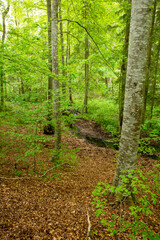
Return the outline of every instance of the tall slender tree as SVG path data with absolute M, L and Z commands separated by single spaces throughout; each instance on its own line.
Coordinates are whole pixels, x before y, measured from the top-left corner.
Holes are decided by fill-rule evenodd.
M 127 64 L 128 50 L 129 39 L 130 23 L 131 13 L 131 9 L 130 4 L 131 6 L 131 0 L 127 0 L 128 4 L 127 9 L 125 16 L 126 16 L 126 20 L 125 37 L 123 47 L 123 56 L 121 66 L 121 73 L 119 79 L 119 132 L 121 132 L 123 118 L 124 102 L 125 89 L 126 79 Z
M 48 66 L 50 74 L 48 77 L 48 100 L 51 101 L 52 99 L 53 90 L 52 77 L 51 75 L 52 71 L 52 53 L 51 38 L 51 16 L 52 18 L 51 13 L 51 0 L 47 0 L 47 8 L 48 24 L 48 62 L 49 66 Z
M 157 4 L 157 0 L 154 0 L 154 7 L 152 13 L 152 20 L 150 32 L 149 39 L 148 55 L 147 62 L 147 71 L 145 80 L 144 89 L 144 99 L 143 104 L 142 119 L 142 123 L 144 123 L 145 119 L 147 103 L 148 96 L 149 82 L 150 77 L 151 63 L 152 53 L 153 37 L 155 23 L 155 19 Z
M 58 0 L 53 0 L 52 5 L 52 73 L 53 77 L 52 79 L 53 83 L 54 97 L 54 109 L 55 129 L 55 150 L 52 160 L 58 161 L 59 159 L 60 152 L 61 146 L 61 121 L 60 102 L 60 87 L 58 75 Z
M 71 79 L 70 66 L 69 68 L 70 64 L 69 64 L 71 52 L 71 48 L 70 45 L 71 47 L 69 32 L 69 20 L 67 23 L 67 42 L 66 57 L 66 66 L 68 66 L 67 74 L 68 82 L 68 87 L 69 97 L 69 101 L 72 106 L 73 102 L 72 91 L 72 85 L 71 87 L 72 83 Z
M 155 62 L 155 71 L 152 84 L 151 97 L 151 104 L 150 115 L 150 119 L 152 119 L 154 106 L 155 100 L 156 89 L 157 77 L 158 70 L 159 64 L 160 47 L 160 40 L 159 40 L 157 48 L 157 52 Z
M 4 62 L 3 56 L 4 54 L 4 46 L 6 35 L 6 17 L 9 11 L 10 5 L 8 0 L 8 5 L 6 9 L 4 10 L 2 14 L 3 29 L 2 38 L 1 49 L 2 53 L 1 51 L 1 56 L 2 60 L 1 61 L 0 74 L 1 90 L 1 107 L 3 107 L 4 103 L 4 80 L 5 76 L 4 69 L 4 64 L 3 66 Z
M 54 132 L 54 128 L 52 124 L 51 125 L 51 121 L 53 117 L 52 108 L 53 90 L 52 73 L 52 48 L 51 37 L 52 39 L 51 32 L 51 20 L 52 16 L 51 12 L 51 0 L 47 0 L 47 8 L 48 26 L 48 68 L 49 72 L 48 79 L 48 107 L 47 124 L 44 128 L 44 133 L 47 134 L 53 134 Z
M 127 170 L 136 170 L 137 160 L 138 144 L 140 133 L 141 122 L 143 102 L 143 90 L 145 79 L 146 73 L 147 59 L 147 55 L 149 39 L 149 35 L 151 20 L 151 7 L 154 0 L 132 0 L 131 22 L 130 27 L 129 51 L 128 55 L 128 59 L 127 72 L 125 94 L 124 109 L 124 113 L 120 144 L 119 157 L 115 174 L 113 184 L 114 186 L 118 186 L 121 184 L 120 175 L 125 173 L 121 172 L 125 170 L 127 176 Z
M 88 97 L 89 81 L 89 63 L 87 62 L 89 57 L 89 38 L 87 33 L 85 33 L 85 89 L 84 102 L 82 112 L 82 114 L 87 113 Z M 88 23 L 89 7 L 89 5 L 87 1 L 85 1 L 85 20 L 86 28 L 88 31 L 88 26 L 87 28 Z
M 66 90 L 65 77 L 65 65 L 64 50 L 64 44 L 63 29 L 63 22 L 61 21 L 62 19 L 62 13 L 61 4 L 61 0 L 59 0 L 59 12 L 60 28 L 60 32 L 61 48 L 61 54 L 62 70 L 62 90 L 63 96 L 64 98 L 66 94 Z

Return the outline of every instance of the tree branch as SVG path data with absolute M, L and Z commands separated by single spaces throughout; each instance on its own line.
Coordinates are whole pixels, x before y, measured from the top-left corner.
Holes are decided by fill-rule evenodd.
M 45 172 L 43 175 L 39 176 L 40 178 L 44 177 L 47 173 L 56 168 L 60 166 L 62 166 L 68 163 L 66 162 L 64 162 L 64 163 L 53 167 Z
M 31 178 L 25 177 L 20 177 L 14 178 L 0 177 L 0 179 L 13 180 L 18 180 L 29 179 Z
M 78 24 L 79 26 L 85 30 L 88 35 L 92 40 L 93 42 L 96 46 L 99 52 L 106 64 L 113 73 L 118 77 L 119 76 L 114 70 L 111 65 L 110 65 L 101 51 L 98 45 L 94 39 L 89 32 L 87 28 L 82 25 L 77 21 L 72 20 L 68 19 L 62 19 L 57 21 L 60 21 L 58 22 L 62 21 L 66 21 Z

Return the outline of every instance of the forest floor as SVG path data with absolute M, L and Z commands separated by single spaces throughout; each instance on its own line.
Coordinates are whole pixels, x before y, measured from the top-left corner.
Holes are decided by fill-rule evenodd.
M 54 168 L 43 176 L 47 170 L 51 169 L 53 165 L 50 161 L 50 152 L 54 146 L 54 140 L 45 141 L 42 145 L 42 152 L 37 154 L 37 165 L 38 173 L 32 174 L 34 156 L 29 155 L 27 162 L 21 161 L 21 157 L 27 149 L 24 143 L 23 135 L 27 134 L 26 127 L 19 127 L 18 132 L 23 134 L 20 140 L 11 135 L 3 134 L 5 132 L 14 131 L 7 125 L 0 126 L 0 136 L 1 150 L 5 149 L 6 154 L 1 162 L 0 171 L 0 240 L 6 240 L 14 239 L 25 240 L 33 239 L 38 240 L 48 239 L 55 240 L 65 239 L 72 240 L 86 240 L 89 232 L 92 240 L 99 239 L 128 240 L 128 230 L 112 237 L 107 228 L 100 223 L 94 212 L 96 208 L 91 203 L 93 200 L 93 191 L 98 182 L 112 183 L 116 166 L 117 158 L 117 151 L 104 147 L 99 147 L 89 143 L 86 139 L 79 138 L 68 131 L 63 133 L 62 140 L 66 149 L 66 163 L 59 168 Z M 116 207 L 111 204 L 114 200 L 111 196 L 107 196 L 108 203 L 105 209 L 106 213 L 105 218 L 108 222 L 112 220 L 112 215 L 116 214 L 130 221 L 133 221 L 128 209 L 129 203 L 125 202 Z M 155 205 L 151 205 L 153 215 L 141 216 L 141 221 L 146 223 L 151 231 L 160 234 L 160 197 Z M 145 172 L 153 171 L 155 163 L 154 159 L 147 159 L 140 157 L 138 161 L 141 169 Z M 92 122 L 88 122 L 88 128 L 93 137 Z M 116 229 L 120 228 L 119 216 L 116 220 Z M 143 239 L 138 233 L 135 239 Z M 72 160 L 68 165 L 68 158 Z M 153 184 L 153 179 L 148 179 Z M 98 130 L 99 134 L 105 134 Z M 40 131 L 38 134 L 44 135 Z

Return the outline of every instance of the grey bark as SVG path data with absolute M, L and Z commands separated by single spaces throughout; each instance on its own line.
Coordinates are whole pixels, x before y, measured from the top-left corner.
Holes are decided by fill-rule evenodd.
M 141 122 L 143 101 L 143 91 L 145 78 L 146 74 L 147 58 L 147 54 L 149 39 L 149 33 L 151 21 L 151 6 L 153 2 L 152 0 L 133 0 L 132 3 L 131 20 L 130 29 L 129 48 L 127 70 L 126 85 L 125 92 L 124 109 L 124 113 L 120 144 L 119 156 L 116 170 L 113 183 L 114 186 L 118 186 L 121 184 L 120 177 L 123 171 L 132 170 L 136 170 L 137 160 L 138 144 L 140 133 Z
M 68 33 L 69 31 L 69 21 L 67 24 L 67 43 L 66 58 L 66 66 L 67 66 L 71 65 L 69 64 L 68 63 L 70 59 L 71 50 L 70 47 L 70 38 Z M 68 85 L 69 97 L 70 104 L 73 104 L 72 89 L 71 85 L 72 85 L 70 70 L 68 67 L 68 74 L 67 74 L 69 86 Z
M 89 41 L 88 34 L 85 34 L 85 89 L 84 102 L 82 112 L 82 114 L 87 113 L 88 98 L 89 82 L 89 65 L 87 61 L 89 57 Z M 87 20 L 89 11 L 89 7 L 87 3 L 86 2 L 85 9 L 85 18 L 86 24 L 86 26 L 88 21 Z M 87 25 L 86 28 L 88 31 Z
M 54 133 L 54 128 L 51 122 L 51 121 L 53 117 L 52 107 L 53 91 L 52 73 L 52 46 L 51 37 L 52 39 L 51 30 L 51 20 L 52 16 L 51 5 L 51 0 L 47 0 L 47 8 L 48 26 L 48 68 L 49 72 L 48 79 L 48 106 L 47 123 L 45 127 L 44 125 L 44 133 L 49 135 Z
M 84 102 L 82 112 L 82 114 L 87 113 L 88 100 L 88 96 L 89 82 L 89 64 L 87 63 L 85 63 L 85 91 Z M 89 40 L 87 34 L 85 37 L 85 60 L 87 61 L 89 57 Z
M 131 10 L 130 6 L 131 2 L 131 0 L 128 0 L 128 4 L 129 4 L 126 14 L 127 15 L 126 18 L 127 18 L 126 21 L 125 36 L 123 48 L 123 55 L 121 67 L 121 73 L 119 79 L 119 132 L 121 132 L 123 118 L 124 102 L 125 89 L 126 79 L 127 61 L 128 53 L 129 35 L 130 30 L 130 26 Z
M 52 79 L 53 83 L 54 97 L 54 110 L 55 128 L 55 151 L 52 160 L 58 161 L 59 159 L 60 152 L 61 146 L 61 121 L 60 102 L 60 86 L 58 76 L 58 0 L 53 0 L 52 5 L 52 73 L 53 77 Z
M 71 54 L 71 50 L 70 45 L 71 47 L 70 34 L 70 28 L 69 21 L 67 21 L 67 42 L 66 57 L 66 66 L 68 66 L 67 74 L 68 84 L 69 100 L 69 101 L 71 105 L 73 104 L 72 89 L 72 81 L 71 76 L 70 69 L 69 65 L 71 64 L 69 62 Z M 69 11 L 68 0 L 67 1 L 67 14 L 69 18 Z
M 66 76 L 65 72 L 65 68 L 64 53 L 64 46 L 63 31 L 63 24 L 61 20 L 60 22 L 60 31 L 61 47 L 61 53 L 62 69 L 62 74 L 63 78 L 62 83 L 62 89 L 63 97 L 65 97 L 66 93 L 65 78 L 65 74 Z M 59 19 L 62 20 L 62 15 L 61 4 L 61 0 L 59 0 Z
M 52 69 L 52 54 L 51 39 L 51 16 L 52 18 L 51 13 L 51 0 L 47 0 L 47 8 L 48 24 L 48 62 L 49 66 L 48 67 L 50 74 L 48 77 L 48 100 L 51 101 L 52 99 L 53 86 L 52 81 L 52 75 L 51 77 Z
M 159 60 L 160 48 L 160 39 L 159 42 L 157 52 L 155 64 L 155 71 L 153 80 L 152 89 L 151 105 L 150 115 L 150 119 L 152 119 L 153 109 L 154 108 L 155 96 L 156 90 L 157 76 L 159 64 Z
M 148 53 L 147 66 L 147 71 L 145 80 L 144 89 L 144 97 L 143 106 L 142 119 L 142 123 L 146 122 L 145 121 L 146 110 L 148 95 L 149 84 L 150 76 L 151 60 L 152 56 L 152 52 L 153 38 L 152 40 L 154 30 L 155 20 L 156 11 L 157 5 L 157 0 L 154 0 L 154 6 L 152 14 L 152 20 L 150 32 L 149 39 Z
M 1 107 L 3 107 L 4 103 L 4 80 L 5 76 L 3 62 L 4 46 L 6 35 L 6 22 L 5 24 L 6 17 L 9 11 L 10 5 L 8 5 L 8 6 L 4 11 L 2 14 L 3 29 L 2 38 L 2 43 L 1 45 L 2 51 L 1 55 L 2 53 L 2 61 L 0 69 L 0 80 L 1 84 L 0 82 L 1 86 L 0 84 L 1 90 Z

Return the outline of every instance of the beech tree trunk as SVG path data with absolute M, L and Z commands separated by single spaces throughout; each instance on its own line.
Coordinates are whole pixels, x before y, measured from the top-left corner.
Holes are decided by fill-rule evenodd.
M 45 127 L 44 125 L 44 133 L 50 135 L 54 133 L 54 127 L 51 121 L 53 117 L 53 107 L 52 103 L 53 95 L 53 90 L 52 73 L 52 46 L 51 37 L 52 39 L 51 30 L 51 20 L 52 16 L 51 5 L 51 0 L 47 0 L 47 7 L 48 25 L 48 68 L 49 72 L 48 79 L 48 106 L 47 123 Z
M 155 71 L 153 81 L 152 88 L 151 103 L 150 118 L 151 120 L 152 118 L 154 105 L 155 99 L 156 88 L 157 76 L 159 64 L 159 60 L 160 48 L 160 39 L 159 42 L 157 52 L 155 64 Z
M 4 80 L 5 76 L 3 63 L 4 59 L 3 60 L 4 49 L 4 45 L 6 34 L 6 25 L 5 23 L 6 17 L 9 11 L 10 6 L 8 3 L 8 6 L 4 11 L 2 14 L 3 29 L 2 38 L 2 43 L 1 45 L 2 51 L 1 55 L 2 53 L 2 62 L 0 68 L 0 79 L 1 95 L 1 107 L 3 107 L 4 103 Z
M 143 102 L 143 93 L 144 83 L 146 75 L 147 57 L 149 39 L 149 35 L 151 20 L 151 6 L 153 2 L 152 0 L 132 0 L 131 22 L 130 27 L 129 50 L 128 57 L 127 72 L 125 93 L 124 108 L 124 113 L 120 144 L 119 157 L 115 174 L 113 184 L 115 186 L 119 186 L 121 183 L 120 179 L 120 175 L 122 175 L 122 171 L 126 171 L 127 176 L 127 170 L 136 170 L 137 160 L 138 144 L 140 133 L 141 122 Z
M 70 28 L 69 21 L 67 23 L 67 42 L 66 57 L 66 66 L 68 66 L 67 71 L 68 86 L 69 98 L 70 105 L 74 104 L 73 103 L 72 90 L 72 82 L 71 75 L 70 66 L 70 62 L 71 50 L 70 45 L 71 47 L 70 35 L 69 37 L 70 32 Z M 69 18 L 69 7 L 68 0 L 67 1 L 67 15 Z
M 87 63 L 85 63 L 85 90 L 84 103 L 82 111 L 82 114 L 87 113 L 88 97 L 89 81 L 89 64 Z M 86 35 L 85 38 L 85 60 L 88 60 L 89 56 L 89 42 L 88 35 Z
M 88 97 L 89 81 L 89 65 L 87 61 L 89 57 L 89 39 L 87 33 L 85 36 L 85 62 L 86 60 L 85 65 L 85 89 L 84 102 L 82 112 L 82 114 L 87 113 Z M 85 4 L 85 18 L 86 24 L 86 26 L 88 21 L 87 20 L 89 11 L 89 7 L 87 2 L 85 2 L 86 6 Z M 87 29 L 87 26 L 86 27 Z
M 68 66 L 68 70 L 67 74 L 68 84 L 69 100 L 69 101 L 72 106 L 73 102 L 72 91 L 72 86 L 71 88 L 72 84 L 71 77 L 69 66 L 71 64 L 68 64 L 68 63 L 70 59 L 70 53 L 71 55 L 70 50 L 70 39 L 68 31 L 69 33 L 69 21 L 67 24 L 67 43 L 66 58 L 66 66 Z
M 54 154 L 52 158 L 53 161 L 57 161 L 59 160 L 61 145 L 61 121 L 60 102 L 60 86 L 58 76 L 58 0 L 53 0 L 52 5 L 52 70 L 53 78 L 52 76 L 54 95 L 54 109 L 55 129 L 55 149 Z
M 125 88 L 126 80 L 127 62 L 128 52 L 129 36 L 130 26 L 131 10 L 130 5 L 129 5 L 126 13 L 127 15 L 126 25 L 125 32 L 125 36 L 123 48 L 123 57 L 121 67 L 121 73 L 119 79 L 119 132 L 121 132 L 123 118 L 124 102 Z M 131 0 L 128 0 L 128 4 L 132 4 L 131 3 Z
M 144 99 L 143 103 L 142 120 L 142 125 L 145 121 L 146 110 L 148 95 L 149 84 L 150 76 L 151 60 L 152 55 L 152 51 L 153 39 L 152 40 L 154 29 L 155 21 L 155 17 L 157 5 L 157 0 L 154 0 L 154 6 L 152 14 L 152 22 L 150 31 L 149 40 L 148 54 L 147 65 L 147 71 L 145 80 L 144 89 Z
M 61 47 L 61 53 L 62 69 L 62 90 L 63 96 L 64 98 L 66 94 L 66 90 L 65 77 L 65 68 L 64 53 L 64 46 L 63 31 L 63 24 L 61 20 L 60 23 L 60 31 Z M 61 4 L 61 0 L 59 0 L 59 19 L 62 20 L 62 15 Z
M 51 38 L 51 16 L 52 18 L 51 11 L 51 0 L 47 0 L 47 8 L 48 24 L 48 62 L 49 66 L 48 67 L 50 74 L 48 77 L 48 100 L 51 101 L 52 99 L 53 90 L 52 77 L 51 75 L 52 71 L 52 53 Z

